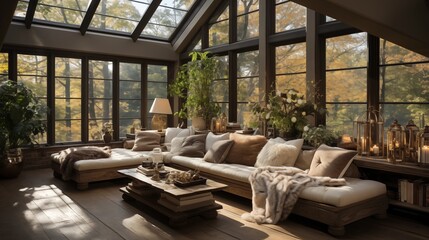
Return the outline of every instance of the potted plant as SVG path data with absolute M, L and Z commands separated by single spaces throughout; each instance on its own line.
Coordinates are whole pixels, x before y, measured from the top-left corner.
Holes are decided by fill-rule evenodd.
M 338 141 L 339 136 L 340 135 L 328 129 L 323 125 L 320 125 L 316 127 L 306 127 L 304 128 L 303 137 L 304 141 L 311 146 L 318 148 L 321 144 L 325 144 L 331 146 L 336 146 Z
M 38 99 L 34 93 L 28 88 L 24 84 L 9 80 L 0 83 L 0 169 L 0 177 L 4 177 L 8 178 L 18 176 L 23 167 L 21 149 L 20 147 L 35 143 L 35 136 L 45 132 L 46 127 L 42 120 L 40 120 L 43 109 L 41 104 L 39 104 Z
M 266 106 L 261 106 L 258 102 L 252 106 L 252 113 L 256 115 L 261 119 L 265 119 L 274 127 L 278 130 L 281 137 L 290 138 L 300 138 L 305 128 L 308 124 L 308 116 L 313 116 L 318 110 L 315 105 L 305 100 L 304 95 L 293 89 L 289 89 L 284 93 L 277 93 L 273 91 L 268 98 L 268 102 Z
M 182 108 L 174 114 L 182 119 L 191 118 L 194 127 L 201 130 L 206 128 L 211 119 L 219 115 L 220 107 L 211 100 L 212 87 L 212 83 L 216 76 L 217 72 L 216 72 L 218 63 L 216 59 L 212 57 L 209 57 L 209 52 L 197 52 L 195 51 L 190 53 L 191 61 L 182 65 L 179 69 L 176 79 L 170 84 L 169 89 L 170 95 L 174 95 L 187 100 L 182 106 Z M 199 121 L 199 125 L 195 123 Z

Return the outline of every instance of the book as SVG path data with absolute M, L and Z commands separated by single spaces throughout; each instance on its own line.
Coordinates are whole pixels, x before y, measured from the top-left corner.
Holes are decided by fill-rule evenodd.
M 137 172 L 141 173 L 147 176 L 151 176 L 155 173 L 155 169 L 151 168 L 145 168 L 141 166 L 138 166 L 137 168 Z
M 198 195 L 193 195 L 182 197 L 176 197 L 169 194 L 163 193 L 161 194 L 161 198 L 165 198 L 168 201 L 175 205 L 182 206 L 189 205 L 204 201 L 211 200 L 213 199 L 213 197 L 212 193 L 208 192 L 207 193 L 197 194 Z
M 172 203 L 168 200 L 165 198 L 160 198 L 158 201 L 159 204 L 175 212 L 182 212 L 187 211 L 198 208 L 209 206 L 213 205 L 215 203 L 214 199 L 202 201 L 195 203 L 182 206 L 176 205 Z

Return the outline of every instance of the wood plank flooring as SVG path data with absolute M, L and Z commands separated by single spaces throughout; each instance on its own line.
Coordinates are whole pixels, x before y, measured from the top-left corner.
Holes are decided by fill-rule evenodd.
M 131 239 L 226 239 L 315 239 L 320 240 L 336 239 L 327 233 L 325 225 L 295 216 L 291 216 L 286 220 L 277 225 L 259 225 L 247 222 L 240 218 L 242 213 L 250 211 L 251 207 L 251 201 L 223 193 L 216 195 L 216 199 L 224 207 L 219 212 L 218 219 L 208 220 L 197 218 L 192 218 L 186 226 L 179 228 L 170 228 L 160 217 L 136 204 L 130 204 L 122 200 L 122 196 L 118 189 L 126 184 L 126 180 L 109 181 L 91 184 L 89 190 L 83 191 L 77 191 L 71 182 L 64 182 L 54 178 L 50 169 L 25 170 L 17 179 L 0 180 L 0 239 L 4 240 L 15 239 L 52 239 L 56 240 L 65 239 L 90 240 Z M 341 239 L 429 239 L 429 232 L 428 221 L 408 215 L 394 214 L 389 213 L 387 219 L 367 218 L 351 224 L 346 227 L 346 235 Z

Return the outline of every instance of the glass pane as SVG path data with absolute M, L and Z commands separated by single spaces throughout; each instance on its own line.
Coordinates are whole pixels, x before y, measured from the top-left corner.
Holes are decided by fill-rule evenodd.
M 164 25 L 176 28 L 180 22 L 186 14 L 188 12 L 181 9 L 170 8 L 159 6 L 152 17 L 150 21 L 150 23 L 161 25 Z
M 89 80 L 90 90 L 89 97 L 92 98 L 112 98 L 112 81 L 110 80 L 95 80 L 91 79 Z
M 329 16 L 326 16 L 326 22 L 329 22 L 336 21 L 338 20 Z
M 119 112 L 120 118 L 140 118 L 141 114 L 140 108 L 141 102 L 141 100 L 120 100 L 119 103 Z
M 429 81 L 429 63 L 421 63 L 423 64 L 400 65 L 380 67 L 380 102 L 429 102 L 428 94 L 429 90 L 429 85 L 427 84 Z
M 90 28 L 111 30 L 123 32 L 132 33 L 148 7 L 152 0 L 129 1 L 131 0 L 101 0 L 98 6 L 95 14 L 90 24 Z
M 25 18 L 28 6 L 28 4 L 30 0 L 22 0 L 18 1 L 17 7 L 14 14 L 15 17 L 21 17 Z
M 142 35 L 146 35 L 155 36 L 161 38 L 169 38 L 174 31 L 175 31 L 175 27 L 172 27 L 148 23 L 144 30 L 143 29 Z
M 55 76 L 58 77 L 68 77 L 81 78 L 81 59 L 63 58 L 55 58 Z
M 56 99 L 55 102 L 55 118 L 59 120 L 70 119 L 81 119 L 81 99 Z
M 212 98 L 214 102 L 228 102 L 229 100 L 229 81 L 227 80 L 216 80 L 218 81 L 213 81 L 213 86 Z
M 157 97 L 162 98 L 166 98 L 168 97 L 167 90 L 167 85 L 168 84 L 164 83 L 148 82 L 148 87 L 147 91 L 148 95 L 148 99 L 153 99 Z
M 414 62 L 425 61 L 429 61 L 429 57 L 426 57 L 415 52 L 409 50 L 390 42 L 383 39 L 380 39 L 380 64 L 383 65 L 388 64 L 403 63 Z
M 276 32 L 282 32 L 304 27 L 306 26 L 306 8 L 300 5 L 293 2 L 285 2 L 276 6 Z
M 289 73 L 295 73 L 306 72 L 306 43 L 295 44 L 287 45 L 276 47 L 276 74 Z
M 351 69 L 353 70 L 333 71 L 326 72 L 326 102 L 367 102 L 367 73 L 366 69 Z
M 120 62 L 119 77 L 121 81 L 127 80 L 140 81 L 141 81 L 141 64 L 125 63 Z
M 217 74 L 219 79 L 228 79 L 229 77 L 229 60 L 228 56 L 215 56 L 218 62 L 218 67 Z
M 90 60 L 89 63 L 89 78 L 102 79 L 112 79 L 112 72 L 113 64 L 112 62 L 102 61 Z
M 237 101 L 240 102 L 255 102 L 259 101 L 259 78 L 246 78 L 242 79 L 237 79 L 237 92 L 238 90 L 237 97 Z
M 58 98 L 81 98 L 82 94 L 81 92 L 82 86 L 81 80 L 80 79 L 62 78 L 56 78 L 55 81 L 55 97 Z
M 121 99 L 141 99 L 141 82 L 121 81 L 120 82 L 120 89 L 119 94 Z
M 286 92 L 286 89 L 294 89 L 298 91 L 299 93 L 304 94 L 306 93 L 306 74 L 304 73 L 302 74 L 281 75 L 276 76 L 276 90 L 280 91 L 281 92 Z
M 385 120 L 385 127 L 386 129 L 392 124 L 394 120 L 398 120 L 398 123 L 405 127 L 409 120 L 413 120 L 418 126 L 420 115 L 422 114 L 426 114 L 426 117 L 429 112 L 429 104 L 381 104 Z M 427 120 L 426 118 L 426 126 L 427 124 Z
M 133 119 L 120 119 L 119 122 L 119 127 L 120 131 L 119 136 L 121 137 L 125 137 L 127 133 L 130 133 L 130 129 L 133 127 L 135 122 L 139 122 L 140 124 L 140 116 L 139 118 Z
M 223 12 L 217 16 L 215 16 L 208 22 L 210 23 L 221 22 L 219 21 L 228 20 L 229 18 L 229 6 L 227 6 Z
M 167 82 L 168 80 L 168 67 L 163 65 L 148 65 L 148 81 L 155 82 Z
M 36 9 L 34 17 L 36 19 L 53 22 L 75 25 L 80 25 L 85 15 L 88 5 L 89 0 L 65 0 L 61 1 L 53 0 L 39 0 Z
M 112 101 L 110 100 L 100 100 L 90 99 L 89 102 L 89 113 L 90 119 L 100 119 L 105 118 L 103 119 L 108 119 L 112 117 Z
M 56 121 L 55 124 L 55 141 L 56 143 L 65 142 L 74 142 L 81 141 L 81 121 L 79 120 L 69 120 L 65 121 Z
M 97 141 L 102 140 L 102 128 L 104 123 L 106 122 L 110 122 L 110 119 L 105 119 L 103 120 L 90 120 L 88 124 L 89 134 L 89 140 L 92 141 Z
M 237 17 L 237 39 L 238 41 L 254 37 L 258 37 L 259 35 L 259 12 L 253 12 L 248 14 L 240 16 Z
M 259 51 L 253 51 L 249 52 L 239 53 L 237 56 L 237 67 L 238 65 L 237 71 L 237 75 L 238 77 L 259 76 Z
M 8 79 L 9 79 L 8 74 L 8 53 L 0 53 L 0 82 L 4 81 Z
M 238 103 L 237 106 L 237 122 L 243 125 L 251 126 L 254 121 L 253 114 L 251 113 L 251 109 L 248 103 Z
M 39 97 L 47 97 L 47 60 L 46 56 L 26 55 L 18 54 L 18 82 L 22 82 L 28 87 Z
M 237 15 L 245 14 L 250 12 L 255 11 L 259 9 L 259 1 L 257 0 L 237 0 Z
M 368 58 L 367 43 L 367 33 L 358 33 L 338 37 L 330 38 L 326 39 L 326 69 L 334 69 L 356 67 L 366 67 Z
M 354 119 L 363 113 L 366 109 L 366 104 L 326 104 L 328 113 L 326 116 L 326 124 L 327 128 L 334 131 L 339 133 L 340 135 L 345 134 L 353 135 L 353 123 Z
M 213 46 L 230 43 L 229 42 L 229 20 L 225 20 L 214 24 L 210 26 L 209 31 L 209 46 Z

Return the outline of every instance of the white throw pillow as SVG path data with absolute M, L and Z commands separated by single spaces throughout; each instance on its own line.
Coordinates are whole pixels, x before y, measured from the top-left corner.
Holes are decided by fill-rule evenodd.
M 259 153 L 256 160 L 255 167 L 271 166 L 294 166 L 297 159 L 301 150 L 304 140 L 302 139 L 298 139 L 287 141 L 280 138 L 275 139 L 270 139 L 265 145 Z
M 215 142 L 222 140 L 229 140 L 229 133 L 225 133 L 220 135 L 216 135 L 211 132 L 209 132 L 206 139 L 205 146 L 205 151 L 208 152 L 211 148 Z
M 186 137 L 192 135 L 193 135 L 193 129 L 191 128 L 182 129 L 180 128 L 167 128 L 166 130 L 164 143 L 171 143 L 173 138 L 178 137 Z

